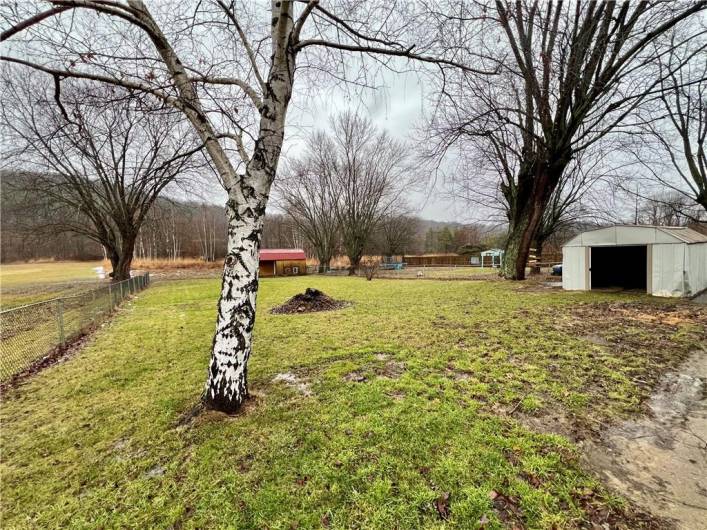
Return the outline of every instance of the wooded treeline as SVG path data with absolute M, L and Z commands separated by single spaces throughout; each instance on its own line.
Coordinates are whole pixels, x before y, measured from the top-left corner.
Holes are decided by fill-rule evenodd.
M 46 198 L 37 190 L 33 192 L 27 185 L 28 174 L 5 171 L 0 174 L 0 251 L 3 262 L 26 261 L 45 259 L 68 260 L 98 260 L 106 257 L 101 245 L 87 236 L 61 229 L 66 225 L 58 215 L 70 216 L 74 222 L 81 222 L 78 212 L 49 210 L 46 206 Z M 222 260 L 225 256 L 227 223 L 222 206 L 205 203 L 159 198 L 147 215 L 136 240 L 135 258 L 158 259 L 199 258 L 207 261 Z M 364 253 L 377 255 L 463 252 L 482 247 L 487 248 L 503 245 L 503 229 L 486 227 L 480 224 L 447 223 L 427 220 L 416 216 L 405 215 L 385 219 L 365 243 Z M 316 256 L 313 246 L 286 213 L 267 213 L 263 233 L 263 248 L 303 248 L 311 258 Z M 334 242 L 334 256 L 345 254 L 338 235 Z

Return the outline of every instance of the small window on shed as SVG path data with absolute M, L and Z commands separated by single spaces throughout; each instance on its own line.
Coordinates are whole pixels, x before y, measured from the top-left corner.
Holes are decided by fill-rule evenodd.
M 299 273 L 299 268 L 297 267 L 292 267 L 292 272 L 295 276 L 296 275 Z

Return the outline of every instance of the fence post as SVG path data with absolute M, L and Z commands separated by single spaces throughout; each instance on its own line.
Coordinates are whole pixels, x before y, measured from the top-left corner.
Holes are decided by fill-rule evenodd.
M 64 304 L 63 299 L 57 299 L 57 320 L 59 340 L 59 344 L 63 347 L 65 340 L 64 322 L 63 315 Z
M 110 283 L 108 285 L 108 298 L 109 312 L 112 311 L 113 307 L 113 298 L 112 287 Z

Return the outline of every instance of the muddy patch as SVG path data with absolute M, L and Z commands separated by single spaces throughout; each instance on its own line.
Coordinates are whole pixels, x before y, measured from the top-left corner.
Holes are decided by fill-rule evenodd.
M 456 381 L 465 381 L 473 379 L 474 375 L 471 371 L 464 370 L 456 368 L 452 365 L 448 365 L 445 370 L 445 374 L 447 377 Z
M 707 317 L 703 308 L 696 304 L 682 303 L 652 303 L 630 302 L 617 302 L 605 304 L 581 304 L 572 309 L 572 314 L 576 319 L 590 323 L 598 321 L 611 322 L 619 322 L 623 324 L 646 324 L 664 329 L 669 329 L 687 323 L 707 323 Z
M 397 379 L 405 372 L 406 368 L 405 363 L 393 360 L 389 360 L 387 354 L 376 354 L 376 359 L 382 363 L 374 366 L 367 366 L 357 370 L 348 373 L 343 376 L 344 380 L 349 382 L 362 383 L 367 381 L 371 378 L 376 377 L 390 379 Z
M 599 335 L 594 333 L 590 333 L 582 337 L 586 341 L 596 345 L 603 346 L 610 346 L 611 344 L 607 339 Z
M 395 361 L 387 361 L 383 366 L 376 371 L 377 375 L 381 377 L 393 379 L 397 379 L 404 373 L 405 369 L 405 364 L 401 362 Z
M 281 382 L 294 389 L 304 396 L 311 396 L 312 392 L 308 383 L 293 373 L 288 372 L 286 373 L 280 373 L 275 376 L 272 381 L 275 383 Z
M 513 411 L 513 417 L 522 424 L 530 429 L 538 432 L 555 434 L 563 436 L 575 442 L 584 438 L 588 435 L 578 428 L 576 418 L 564 413 L 560 407 L 554 407 L 550 413 L 538 415 L 527 414 L 521 411 Z
M 586 461 L 604 480 L 610 487 L 656 515 L 675 520 L 679 528 L 690 529 L 707 528 L 707 428 L 707 349 L 692 354 L 678 369 L 663 376 L 648 402 L 649 416 L 613 426 L 602 432 L 600 441 L 585 440 L 581 444 Z
M 362 371 L 353 371 L 344 375 L 343 379 L 348 382 L 361 383 L 367 381 L 367 377 Z
M 334 299 L 325 294 L 321 291 L 311 288 L 307 288 L 304 293 L 297 294 L 288 300 L 283 304 L 272 309 L 270 313 L 277 314 L 293 314 L 315 312 L 328 311 L 340 309 L 351 304 L 348 302 Z

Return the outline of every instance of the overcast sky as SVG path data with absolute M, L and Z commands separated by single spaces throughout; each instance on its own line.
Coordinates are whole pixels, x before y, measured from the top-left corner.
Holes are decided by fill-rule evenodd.
M 385 72 L 377 81 L 382 88 L 353 91 L 343 86 L 332 87 L 312 97 L 302 98 L 293 105 L 288 114 L 288 126 L 285 147 L 285 154 L 294 155 L 300 150 L 305 135 L 314 129 L 327 129 L 329 116 L 346 110 L 359 111 L 367 116 L 379 127 L 385 129 L 392 135 L 399 139 L 409 141 L 414 150 L 416 140 L 415 127 L 421 120 L 424 114 L 425 102 L 424 80 L 415 73 L 405 73 Z M 464 214 L 464 205 L 445 196 L 443 182 L 435 180 L 434 176 L 430 174 L 425 191 L 410 193 L 409 202 L 419 216 L 430 220 L 467 222 L 473 220 Z

